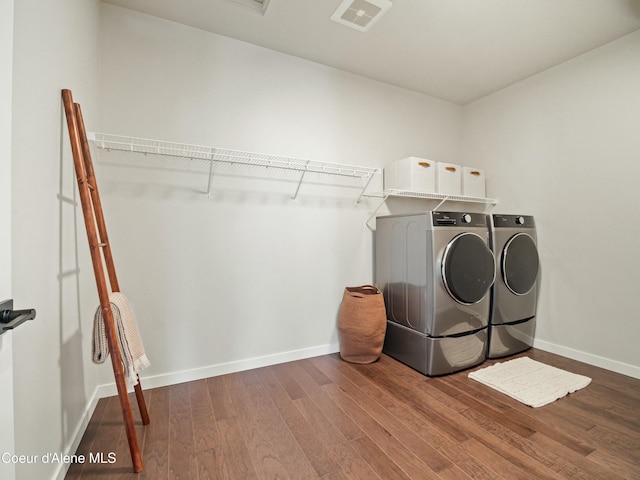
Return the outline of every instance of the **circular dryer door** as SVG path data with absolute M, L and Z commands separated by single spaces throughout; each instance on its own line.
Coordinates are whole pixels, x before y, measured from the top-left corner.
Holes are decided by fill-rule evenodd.
M 502 276 L 505 284 L 510 291 L 516 295 L 525 295 L 531 291 L 535 285 L 537 279 L 539 267 L 539 259 L 536 245 L 532 237 L 524 233 L 518 233 L 509 239 L 502 250 L 501 267 Z
M 463 233 L 453 238 L 445 249 L 442 260 L 442 277 L 445 288 L 451 297 L 461 304 L 470 305 L 478 302 L 483 299 L 493 283 L 495 278 L 495 260 L 493 255 L 486 243 L 479 235 L 472 233 Z

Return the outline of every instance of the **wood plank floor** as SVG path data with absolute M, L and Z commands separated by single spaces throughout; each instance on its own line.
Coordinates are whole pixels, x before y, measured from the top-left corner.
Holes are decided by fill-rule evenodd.
M 115 456 L 114 464 L 90 462 L 72 464 L 66 479 L 182 479 L 193 480 L 216 479 L 445 479 L 640 479 L 640 381 L 532 348 L 521 355 L 594 379 L 588 387 L 541 408 L 533 409 L 467 378 L 468 371 L 437 378 L 427 378 L 387 356 L 370 365 L 354 365 L 341 361 L 337 354 L 319 357 L 145 391 L 152 423 L 144 428 L 138 418 L 136 422 L 145 466 L 143 474 L 133 474 L 117 397 L 100 399 L 77 453 L 88 456 L 102 453 L 106 462 Z

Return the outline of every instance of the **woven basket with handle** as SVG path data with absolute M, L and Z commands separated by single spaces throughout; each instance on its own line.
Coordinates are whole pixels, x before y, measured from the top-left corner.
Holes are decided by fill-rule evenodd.
M 386 312 L 382 292 L 376 287 L 372 285 L 364 285 L 362 286 L 345 288 L 338 318 L 338 323 L 340 342 L 340 355 L 343 360 L 353 363 L 365 364 L 374 362 L 379 358 L 382 351 L 386 330 Z

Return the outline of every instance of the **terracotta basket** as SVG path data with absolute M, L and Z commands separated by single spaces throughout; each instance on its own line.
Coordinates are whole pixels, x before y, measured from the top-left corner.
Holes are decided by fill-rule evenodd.
M 340 355 L 343 360 L 353 363 L 365 364 L 374 362 L 379 358 L 382 351 L 386 330 L 386 312 L 382 292 L 376 287 L 372 285 L 345 288 L 338 318 L 338 323 L 340 342 Z

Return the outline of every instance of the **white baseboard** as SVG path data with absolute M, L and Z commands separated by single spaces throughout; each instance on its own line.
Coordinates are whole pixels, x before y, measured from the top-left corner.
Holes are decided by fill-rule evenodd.
M 69 455 L 73 455 L 77 450 L 80 443 L 99 400 L 99 397 L 97 396 L 98 388 L 96 388 L 91 398 L 87 404 L 83 413 L 81 420 L 78 424 L 69 442 L 64 450 Z M 70 467 L 70 464 L 65 462 L 60 462 L 52 478 L 56 480 L 64 480 L 65 477 Z
M 336 344 L 328 344 L 319 346 L 284 352 L 246 359 L 239 360 L 181 371 L 149 376 L 141 375 L 141 383 L 144 389 L 154 388 L 177 384 L 257 368 L 338 352 L 340 346 Z M 102 398 L 118 394 L 114 383 L 97 386 L 97 397 Z
M 595 366 L 618 373 L 635 378 L 640 379 L 640 367 L 631 365 L 617 361 L 584 352 L 567 347 L 536 339 L 533 344 L 533 347 L 542 350 Z

